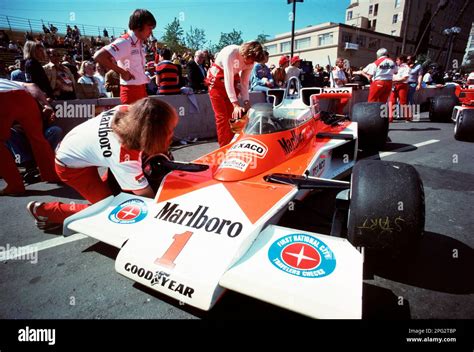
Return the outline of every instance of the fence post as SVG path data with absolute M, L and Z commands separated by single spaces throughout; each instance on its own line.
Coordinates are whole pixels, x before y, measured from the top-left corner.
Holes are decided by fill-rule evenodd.
M 7 15 L 6 18 L 9 28 L 10 31 L 12 31 L 11 25 L 9 19 Z
M 33 32 L 30 20 L 28 18 L 28 21 L 30 29 L 31 35 L 33 35 Z
M 83 36 L 87 36 L 86 35 L 85 29 L 83 24 L 82 26 L 83 32 Z

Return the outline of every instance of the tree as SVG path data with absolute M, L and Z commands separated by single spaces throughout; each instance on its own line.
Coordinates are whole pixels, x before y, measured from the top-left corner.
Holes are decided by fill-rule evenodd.
M 219 42 L 215 47 L 215 51 L 219 51 L 226 46 L 234 44 L 237 45 L 241 45 L 243 42 L 242 36 L 242 32 L 241 31 L 237 31 L 233 28 L 232 32 L 226 33 L 221 32 L 221 34 Z
M 267 37 L 268 37 L 270 36 L 262 33 L 257 36 L 256 41 L 257 41 L 261 44 L 263 45 L 263 44 L 267 42 Z
M 182 50 L 183 46 L 183 30 L 179 21 L 176 17 L 172 22 L 166 25 L 164 29 L 164 33 L 162 37 L 162 40 L 169 49 L 174 52 L 178 52 Z
M 191 26 L 190 30 L 186 33 L 186 46 L 193 51 L 196 51 L 202 49 L 206 42 L 206 37 L 204 29 L 194 28 Z

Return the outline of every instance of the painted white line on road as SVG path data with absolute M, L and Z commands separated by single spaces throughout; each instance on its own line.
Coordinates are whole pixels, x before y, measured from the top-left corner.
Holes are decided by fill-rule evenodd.
M 372 159 L 383 158 L 397 153 L 407 151 L 413 148 L 414 147 L 420 147 L 436 143 L 441 141 L 439 140 L 432 139 L 427 141 L 418 143 L 413 145 L 411 145 L 397 149 L 394 150 L 389 152 L 384 152 L 377 154 L 379 155 L 374 155 L 367 158 L 368 159 Z
M 12 260 L 16 259 L 20 257 L 28 256 L 33 253 L 36 253 L 40 251 L 62 245 L 68 243 L 74 242 L 89 237 L 82 234 L 76 234 L 66 237 L 61 237 L 48 240 L 36 243 L 21 247 L 12 248 L 3 254 L 4 261 Z

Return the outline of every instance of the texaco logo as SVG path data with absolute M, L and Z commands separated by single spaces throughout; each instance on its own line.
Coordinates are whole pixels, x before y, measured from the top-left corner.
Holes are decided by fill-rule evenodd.
M 334 254 L 328 246 L 319 239 L 309 235 L 303 234 L 289 234 L 275 241 L 270 247 L 268 252 L 268 256 L 271 263 L 279 269 L 289 274 L 307 278 L 320 278 L 331 274 L 334 270 L 336 266 L 336 260 Z
M 108 217 L 110 221 L 120 224 L 130 224 L 138 222 L 145 218 L 148 212 L 146 204 L 142 200 L 138 199 L 131 199 L 122 203 L 112 210 Z

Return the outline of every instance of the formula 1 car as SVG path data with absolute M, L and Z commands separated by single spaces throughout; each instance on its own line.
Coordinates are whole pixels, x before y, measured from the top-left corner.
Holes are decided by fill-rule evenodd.
M 474 84 L 466 89 L 461 89 L 458 94 L 461 105 L 455 106 L 452 113 L 451 120 L 455 123 L 454 130 L 454 136 L 456 140 L 463 141 L 467 141 L 474 142 Z
M 115 264 L 116 271 L 130 279 L 191 306 L 204 310 L 210 310 L 227 288 L 314 318 L 362 318 L 363 254 L 356 247 L 372 248 L 393 253 L 412 245 L 421 237 L 424 226 L 424 204 L 423 187 L 418 174 L 412 166 L 402 163 L 367 160 L 356 162 L 358 147 L 358 127 L 364 123 L 351 121 L 343 111 L 351 96 L 351 89 L 300 88 L 299 80 L 293 79 L 285 90 L 270 90 L 274 103 L 256 104 L 250 109 L 244 129 L 230 144 L 203 156 L 191 163 L 171 161 L 161 155 L 149 159 L 144 169 L 148 179 L 156 184 L 157 192 L 154 200 L 125 193 L 110 197 L 66 219 L 64 226 L 65 235 L 79 232 L 120 249 Z M 322 234 L 277 225 L 294 200 L 303 200 L 311 191 L 336 190 L 337 195 L 331 234 Z M 351 174 L 351 182 L 340 180 Z

